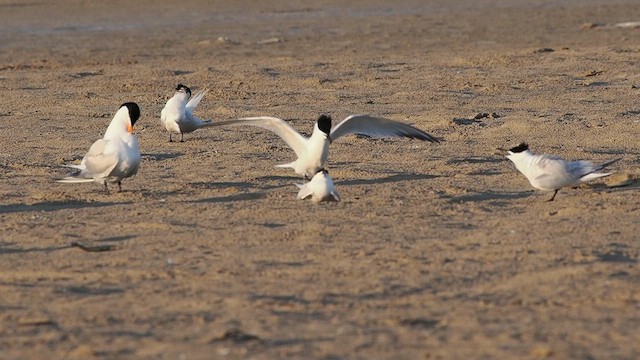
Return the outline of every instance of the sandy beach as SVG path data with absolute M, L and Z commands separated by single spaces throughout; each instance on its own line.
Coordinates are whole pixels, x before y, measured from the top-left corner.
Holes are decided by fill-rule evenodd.
M 452 1 L 228 1 L 71 1 L 49 2 L 0 0 L 0 248 L 0 359 L 640 359 L 640 182 L 638 139 L 640 135 L 640 28 L 615 25 L 640 20 L 638 1 L 610 0 L 510 1 L 504 0 Z M 215 121 L 261 115 L 280 117 L 308 136 L 319 114 L 329 114 L 337 121 L 351 114 L 371 114 L 409 123 L 443 140 L 437 144 L 406 139 L 372 139 L 350 135 L 332 143 L 328 168 L 343 201 L 316 205 L 296 199 L 298 175 L 273 166 L 295 160 L 294 152 L 275 134 L 253 127 L 216 127 L 185 134 L 185 142 L 168 142 L 168 133 L 160 125 L 160 112 L 178 83 L 209 91 L 194 114 Z M 138 175 L 123 181 L 123 191 L 106 194 L 99 184 L 63 184 L 55 182 L 69 171 L 62 165 L 79 161 L 94 141 L 101 137 L 120 104 L 130 101 L 138 103 L 143 113 L 135 127 L 143 157 Z M 534 151 L 600 163 L 616 158 L 611 177 L 559 192 L 554 202 L 545 202 L 552 194 L 535 190 L 496 149 L 525 141 Z

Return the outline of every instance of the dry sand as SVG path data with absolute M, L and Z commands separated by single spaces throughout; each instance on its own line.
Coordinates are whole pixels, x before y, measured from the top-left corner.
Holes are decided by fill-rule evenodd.
M 251 358 L 390 359 L 496 359 L 519 358 L 636 359 L 640 357 L 640 312 L 638 143 L 640 115 L 640 29 L 582 25 L 640 21 L 638 1 L 445 1 L 227 1 L 173 1 L 37 2 L 2 0 L 0 4 L 0 175 L 0 359 L 164 358 L 169 359 Z M 317 115 L 328 112 L 337 120 L 354 113 L 369 113 L 411 123 L 444 140 L 441 144 L 348 137 L 333 144 L 329 167 L 343 202 L 317 205 L 295 200 L 297 176 L 272 165 L 291 161 L 293 153 L 273 134 L 254 128 L 205 129 L 185 136 L 185 143 L 170 143 L 159 123 L 159 112 L 178 82 L 210 90 L 196 114 L 217 120 L 251 115 L 278 115 L 308 134 Z M 144 158 L 138 176 L 124 181 L 124 192 L 106 195 L 98 184 L 60 184 L 53 181 L 66 173 L 61 164 L 80 159 L 93 141 L 101 136 L 121 102 L 136 101 L 144 112 L 136 128 Z M 508 161 L 493 152 L 497 147 L 528 141 L 534 150 L 598 162 L 623 157 L 612 169 L 631 184 L 614 189 L 601 182 L 561 191 L 553 203 L 544 202 L 551 194 L 534 191 Z M 110 247 L 111 251 L 87 252 L 69 245 L 73 242 Z M 500 117 L 472 120 L 476 114 L 495 112 Z

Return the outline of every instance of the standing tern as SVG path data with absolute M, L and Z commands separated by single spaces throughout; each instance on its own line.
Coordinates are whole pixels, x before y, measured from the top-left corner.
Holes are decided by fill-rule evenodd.
M 332 201 L 339 202 L 340 198 L 332 180 L 328 173 L 328 171 L 324 169 L 320 169 L 313 177 L 310 181 L 304 184 L 295 184 L 300 189 L 297 196 L 297 199 L 306 199 L 311 198 L 312 203 L 318 203 L 324 201 Z
M 351 115 L 331 129 L 332 119 L 327 115 L 321 115 L 316 122 L 312 134 L 308 139 L 296 131 L 293 127 L 283 120 L 275 117 L 252 117 L 216 122 L 211 126 L 236 125 L 248 125 L 260 127 L 273 132 L 282 138 L 297 155 L 297 159 L 289 163 L 275 166 L 283 168 L 293 168 L 295 173 L 308 179 L 314 177 L 319 170 L 323 169 L 329 155 L 329 144 L 345 135 L 356 134 L 379 138 L 384 137 L 403 137 L 412 138 L 434 142 L 439 142 L 436 138 L 419 129 L 403 123 L 387 119 L 365 115 Z
M 620 160 L 621 158 L 611 160 L 599 165 L 595 166 L 590 162 L 582 160 L 576 161 L 567 161 L 559 157 L 552 155 L 537 155 L 531 152 L 526 142 L 521 144 L 508 150 L 499 149 L 508 153 L 506 157 L 514 163 L 517 170 L 525 176 L 533 187 L 545 191 L 554 191 L 553 196 L 548 201 L 553 201 L 559 190 L 564 187 L 574 187 L 579 185 L 584 182 L 611 175 L 611 173 L 597 173 L 602 169 Z
M 64 165 L 79 170 L 76 174 L 57 180 L 63 183 L 72 183 L 95 182 L 104 185 L 105 191 L 108 192 L 107 183 L 116 183 L 121 192 L 121 180 L 137 173 L 141 158 L 138 139 L 133 133 L 133 126 L 140 116 L 140 109 L 136 103 L 129 102 L 122 105 L 116 113 L 105 133 L 103 138 L 98 140 L 93 143 L 79 165 Z
M 189 133 L 203 127 L 210 126 L 212 122 L 211 120 L 202 120 L 193 115 L 193 111 L 208 91 L 207 89 L 197 92 L 192 98 L 190 88 L 182 84 L 177 84 L 174 96 L 168 100 L 161 112 L 161 123 L 170 135 L 169 142 L 173 142 L 172 138 L 172 134 L 180 134 L 181 138 L 180 142 L 183 142 L 184 133 Z

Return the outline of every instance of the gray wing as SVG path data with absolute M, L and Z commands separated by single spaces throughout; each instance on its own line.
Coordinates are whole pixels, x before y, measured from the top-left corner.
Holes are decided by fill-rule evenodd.
M 588 161 L 580 160 L 582 161 L 574 161 L 568 162 L 566 166 L 569 173 L 571 173 L 573 177 L 579 178 L 587 174 L 592 173 L 596 171 L 596 169 L 592 163 Z
M 108 176 L 118 163 L 118 155 L 110 150 L 108 140 L 100 139 L 93 143 L 86 155 L 84 157 L 82 161 L 88 174 L 100 178 Z
M 192 114 L 196 106 L 197 106 L 204 96 L 208 91 L 208 89 L 206 89 L 196 93 L 188 102 L 186 106 L 185 110 L 188 114 Z
M 283 120 L 275 117 L 249 117 L 232 120 L 220 121 L 209 124 L 209 126 L 240 125 L 245 125 L 256 126 L 273 132 L 280 137 L 293 149 L 297 156 L 301 156 L 305 152 L 307 139 L 295 130 L 293 127 Z
M 351 134 L 359 134 L 377 138 L 388 137 L 406 137 L 435 142 L 439 141 L 429 134 L 412 126 L 399 122 L 383 118 L 368 116 L 370 115 L 352 115 L 346 118 L 331 130 L 330 136 L 333 141 L 343 136 Z
M 574 184 L 584 175 L 593 171 L 593 165 L 587 161 L 566 161 L 559 157 L 551 155 L 541 155 L 536 162 L 538 169 L 539 175 L 532 180 L 532 184 L 541 188 L 550 189 L 557 189 Z

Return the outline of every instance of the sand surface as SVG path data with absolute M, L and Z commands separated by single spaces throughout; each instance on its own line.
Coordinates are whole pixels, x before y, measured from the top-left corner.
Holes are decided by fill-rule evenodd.
M 135 1 L 0 1 L 0 285 L 0 359 L 212 359 L 500 359 L 517 358 L 640 359 L 640 311 L 638 142 L 640 121 L 640 29 L 616 27 L 616 23 L 640 20 L 638 1 L 509 1 L 505 0 L 449 1 Z M 256 128 L 212 128 L 185 135 L 185 143 L 168 143 L 168 135 L 159 125 L 159 113 L 178 81 L 197 89 L 211 88 L 195 114 L 216 120 L 261 115 L 282 117 L 306 134 L 319 114 L 328 113 L 338 120 L 355 113 L 369 113 L 411 123 L 444 140 L 440 143 L 348 137 L 335 142 L 328 165 L 343 202 L 317 205 L 295 199 L 297 178 L 292 171 L 272 167 L 293 160 L 293 153 L 277 136 Z M 60 165 L 79 160 L 94 140 L 101 136 L 120 103 L 136 101 L 143 111 L 136 129 L 144 156 L 138 176 L 124 181 L 124 192 L 105 194 L 98 184 L 56 184 L 67 171 Z M 526 140 L 534 151 L 597 162 L 623 157 L 612 167 L 617 177 L 560 192 L 554 202 L 544 202 L 551 194 L 534 191 L 508 160 L 494 153 L 496 148 L 514 146 Z M 69 245 L 76 242 L 111 250 L 90 253 Z M 496 113 L 499 117 L 473 118 L 479 113 Z

